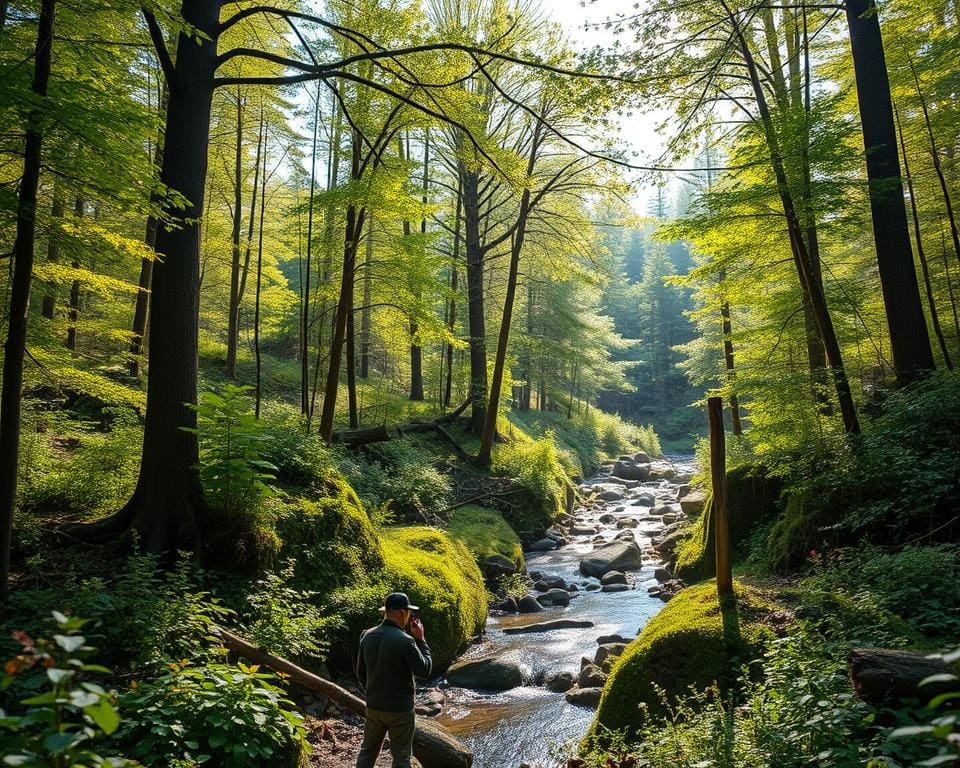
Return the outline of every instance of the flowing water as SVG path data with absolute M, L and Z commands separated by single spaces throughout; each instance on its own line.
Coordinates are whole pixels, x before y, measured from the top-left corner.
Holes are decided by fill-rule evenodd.
M 647 588 L 656 584 L 652 573 L 661 564 L 649 550 L 650 540 L 664 527 L 661 519 L 649 517 L 651 507 L 634 503 L 641 492 L 654 493 L 657 506 L 677 501 L 678 484 L 659 480 L 627 490 L 623 501 L 600 502 L 587 509 L 574 510 L 575 522 L 599 526 L 600 534 L 570 536 L 568 544 L 552 552 L 526 554 L 527 571 L 559 576 L 581 587 L 567 608 L 549 607 L 537 614 L 489 616 L 484 641 L 470 648 L 463 658 L 490 654 L 520 662 L 530 680 L 540 680 L 552 673 L 562 671 L 579 672 L 582 656 L 594 657 L 598 637 L 615 633 L 631 639 L 663 605 L 662 601 L 648 594 Z M 500 693 L 488 693 L 458 688 L 447 688 L 445 711 L 438 720 L 474 751 L 474 768 L 516 768 L 524 762 L 532 768 L 554 768 L 563 763 L 551 754 L 557 747 L 584 736 L 595 711 L 567 703 L 563 693 L 553 693 L 544 688 L 528 685 Z M 579 559 L 593 549 L 595 535 L 611 540 L 620 532 L 615 524 L 600 525 L 597 518 L 606 513 L 639 520 L 633 534 L 645 555 L 642 569 L 631 574 L 632 590 L 610 593 L 584 590 L 585 585 L 598 581 L 579 574 Z M 593 621 L 594 627 L 514 635 L 504 634 L 503 629 L 559 618 Z M 679 474 L 693 471 L 692 456 L 670 456 Z M 589 485 L 603 484 L 609 477 L 602 473 L 585 482 Z

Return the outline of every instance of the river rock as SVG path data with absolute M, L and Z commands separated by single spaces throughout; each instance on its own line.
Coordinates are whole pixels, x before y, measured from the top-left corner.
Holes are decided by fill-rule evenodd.
M 553 588 L 538 597 L 538 601 L 542 604 L 550 604 L 563 607 L 569 606 L 570 600 L 570 596 L 566 589 L 557 588 Z
M 566 692 L 574 686 L 575 682 L 575 677 L 573 673 L 568 671 L 561 671 L 548 676 L 545 681 L 545 687 L 549 690 L 555 692 Z
M 602 687 L 583 688 L 577 687 L 568 691 L 565 695 L 566 701 L 572 704 L 589 708 L 595 708 L 598 706 L 602 692 Z
M 617 527 L 621 529 L 632 528 L 638 527 L 639 523 L 638 519 L 632 518 L 628 518 L 624 517 L 617 520 Z
M 635 569 L 641 567 L 642 555 L 639 546 L 633 541 L 615 541 L 595 549 L 580 561 L 580 570 L 584 575 L 599 577 L 612 570 Z
M 679 542 L 684 538 L 683 534 L 679 531 L 673 531 L 663 537 L 653 544 L 653 548 L 663 559 L 667 560 L 671 559 Z
M 585 587 L 585 591 L 596 591 L 601 589 L 601 584 L 597 583 L 588 583 Z
M 671 512 L 662 515 L 662 520 L 664 524 L 671 524 L 682 518 L 676 513 Z
M 545 591 L 550 589 L 566 587 L 566 580 L 562 577 L 556 574 L 541 573 L 537 582 L 537 584 L 541 584 L 546 585 L 542 588 L 535 585 L 535 588 Z
M 557 548 L 557 543 L 553 539 L 547 538 L 543 538 L 533 543 L 529 549 L 533 552 L 542 552 L 551 551 Z
M 445 697 L 442 691 L 438 688 L 429 688 L 417 694 L 416 703 L 416 713 L 422 715 L 429 717 L 434 717 L 442 713 Z
M 645 463 L 649 464 L 652 460 L 650 456 L 646 453 L 642 451 L 638 451 L 637 453 L 633 454 L 631 458 L 634 462 L 639 463 Z
M 544 606 L 532 595 L 529 594 L 522 597 L 517 603 L 518 612 L 523 613 L 533 613 L 542 611 Z
M 611 471 L 611 476 L 621 478 L 625 480 L 644 481 L 650 476 L 650 464 L 640 464 L 630 461 L 617 461 Z
M 492 606 L 493 610 L 500 611 L 506 613 L 518 613 L 518 607 L 516 599 L 509 595 L 508 597 Z
M 583 688 L 590 687 L 602 687 L 606 680 L 606 676 L 597 664 L 591 663 L 582 668 L 578 677 L 578 685 Z
M 649 477 L 653 479 L 664 479 L 668 480 L 674 478 L 677 474 L 673 465 L 666 461 L 654 461 L 649 466 Z
M 416 759 L 429 768 L 471 768 L 473 760 L 473 752 L 459 741 L 442 726 L 432 720 L 424 719 L 417 719 L 414 741 L 413 752 Z
M 614 541 L 624 541 L 631 542 L 635 541 L 635 535 L 631 529 L 620 529 L 618 533 L 614 536 Z
M 653 507 L 656 502 L 656 498 L 654 494 L 648 491 L 641 491 L 635 498 L 633 502 L 633 506 L 646 506 Z
M 483 657 L 476 659 L 472 659 L 456 662 L 449 667 L 446 674 L 447 681 L 454 686 L 466 688 L 499 691 L 507 690 L 523 685 L 523 673 L 518 663 L 493 657 Z
M 654 577 L 657 581 L 662 583 L 669 581 L 673 579 L 673 575 L 668 568 L 662 566 L 655 569 L 654 573 Z
M 624 496 L 624 492 L 623 491 L 608 487 L 601 492 L 599 496 L 601 500 L 610 502 L 623 500 Z
M 626 584 L 627 580 L 625 574 L 620 571 L 610 571 L 601 577 L 601 585 L 616 584 Z
M 625 584 L 619 584 L 615 583 L 611 584 L 603 585 L 601 589 L 602 593 L 616 593 L 630 590 L 629 585 Z
M 511 635 L 519 634 L 536 633 L 562 629 L 568 629 L 572 628 L 576 629 L 589 628 L 594 626 L 593 622 L 588 620 L 558 619 L 516 627 L 509 627 L 504 630 L 504 634 Z
M 602 666 L 607 659 L 615 658 L 622 654 L 627 644 L 623 642 L 616 642 L 614 643 L 608 643 L 600 645 L 597 650 L 594 659 L 595 666 Z
M 493 555 L 486 558 L 481 564 L 481 570 L 487 582 L 492 584 L 502 577 L 512 575 L 517 572 L 517 566 L 513 561 L 501 555 Z
M 605 513 L 599 517 L 599 522 L 602 524 L 614 524 L 617 520 L 616 516 L 610 513 Z
M 705 504 L 705 493 L 698 491 L 691 491 L 679 500 L 681 510 L 687 515 L 697 515 L 702 512 Z
M 598 645 L 604 645 L 612 643 L 629 643 L 631 639 L 626 638 L 619 634 L 612 634 L 598 637 L 597 642 Z
M 582 535 L 592 535 L 597 533 L 598 529 L 594 526 L 583 524 L 576 524 L 570 527 L 570 534 L 575 536 Z

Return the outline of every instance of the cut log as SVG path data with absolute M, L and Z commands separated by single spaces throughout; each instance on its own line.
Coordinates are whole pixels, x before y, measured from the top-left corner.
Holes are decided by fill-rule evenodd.
M 950 674 L 951 670 L 942 660 L 928 657 L 916 652 L 873 648 L 856 648 L 851 650 L 848 659 L 848 671 L 854 690 L 860 698 L 873 704 L 879 705 L 910 699 L 925 703 L 936 696 L 960 688 L 956 680 L 932 682 L 921 686 L 923 680 L 934 675 Z
M 213 627 L 212 631 L 226 647 L 253 662 L 287 676 L 293 681 L 328 698 L 339 706 L 361 717 L 365 717 L 365 702 L 361 699 L 338 685 L 300 667 L 286 659 L 276 656 L 222 627 Z M 473 753 L 438 724 L 423 718 L 417 718 L 413 755 L 423 764 L 432 768 L 472 768 Z
M 391 438 L 386 426 L 380 425 L 375 427 L 347 430 L 336 431 L 333 436 L 334 442 L 343 444 L 352 449 L 358 448 L 368 444 L 389 441 Z

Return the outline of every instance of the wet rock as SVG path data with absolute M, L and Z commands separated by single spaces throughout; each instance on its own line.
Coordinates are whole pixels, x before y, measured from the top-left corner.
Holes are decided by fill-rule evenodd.
M 594 663 L 599 666 L 603 665 L 607 659 L 615 658 L 622 654 L 626 647 L 626 643 L 620 642 L 615 643 L 607 643 L 599 646 L 595 654 Z
M 673 579 L 673 575 L 668 568 L 662 566 L 655 569 L 654 573 L 654 577 L 658 582 L 662 583 L 667 582 Z
M 549 590 L 545 593 L 539 596 L 538 600 L 543 604 L 550 604 L 563 607 L 569 606 L 570 600 L 570 596 L 566 589 L 558 588 L 554 588 Z
M 622 506 L 618 506 L 612 511 L 615 513 L 621 513 L 625 511 L 625 507 L 621 505 Z
M 632 528 L 638 527 L 639 523 L 638 519 L 632 518 L 621 518 L 617 520 L 617 527 L 621 529 Z
M 523 613 L 533 613 L 542 611 L 544 606 L 532 595 L 529 594 L 524 596 L 517 602 L 518 612 Z
M 598 665 L 594 663 L 590 663 L 582 668 L 578 677 L 578 684 L 581 688 L 594 687 L 602 687 L 606 679 L 606 675 L 602 671 Z
M 597 583 L 590 583 L 585 586 L 585 591 L 596 591 L 601 589 L 601 584 Z
M 574 536 L 581 535 L 592 535 L 597 533 L 598 529 L 594 526 L 582 524 L 576 524 L 570 527 L 570 534 Z
M 481 570 L 488 583 L 494 584 L 499 579 L 503 577 L 515 574 L 518 570 L 515 562 L 501 555 L 493 555 L 486 558 L 481 564 Z
M 594 626 L 593 622 L 588 620 L 560 619 L 547 621 L 519 627 L 509 627 L 504 630 L 504 634 L 510 635 L 534 633 L 539 633 L 556 630 L 565 629 L 578 629 L 589 628 Z
M 644 481 L 650 476 L 650 464 L 640 464 L 630 461 L 617 461 L 611 471 L 611 475 L 625 480 Z
M 614 538 L 615 541 L 626 541 L 630 542 L 635 541 L 635 537 L 633 531 L 630 529 L 621 529 Z
M 581 670 L 590 665 L 594 663 L 591 658 L 587 656 L 581 656 L 580 668 Z
M 604 593 L 614 593 L 626 591 L 630 591 L 630 586 L 626 584 L 608 584 L 602 586 L 601 591 Z
M 634 569 L 641 567 L 642 559 L 642 554 L 640 549 L 634 541 L 615 541 L 597 548 L 580 560 L 580 570 L 584 575 L 599 577 L 612 570 Z
M 607 488 L 600 493 L 599 498 L 604 501 L 619 501 L 623 499 L 624 495 L 623 491 L 611 488 Z
M 416 708 L 417 714 L 423 715 L 429 717 L 435 717 L 442 713 L 445 697 L 442 691 L 437 688 L 431 688 L 418 693 L 416 699 Z
M 549 690 L 555 692 L 565 692 L 571 689 L 575 683 L 575 677 L 573 673 L 568 671 L 563 671 L 549 675 L 545 681 L 545 687 Z
M 641 463 L 645 463 L 649 464 L 652 460 L 646 452 L 639 451 L 631 457 L 634 462 Z
M 516 599 L 509 595 L 508 597 L 492 606 L 492 609 L 506 613 L 518 613 L 518 607 Z
M 652 511 L 652 514 L 660 516 L 678 511 L 679 511 L 679 506 L 674 503 L 667 503 L 656 506 Z
M 626 584 L 627 582 L 626 575 L 620 571 L 610 571 L 601 577 L 601 585 L 616 584 Z
M 613 634 L 597 637 L 597 645 L 604 645 L 612 643 L 628 643 L 632 640 L 630 638 L 626 638 L 619 634 Z
M 473 752 L 459 741 L 443 727 L 431 720 L 422 719 L 417 721 L 413 750 L 415 758 L 422 764 L 431 768 L 470 768 L 473 761 Z
M 466 688 L 499 691 L 512 689 L 523 684 L 523 673 L 518 663 L 493 657 L 476 658 L 453 663 L 448 670 L 446 676 L 448 682 L 454 686 Z
M 599 704 L 602 691 L 602 687 L 584 688 L 577 687 L 570 690 L 564 695 L 568 703 L 589 708 L 596 708 Z
M 705 504 L 705 493 L 698 491 L 692 491 L 680 498 L 679 502 L 682 511 L 687 515 L 697 515 L 702 512 Z
M 599 521 L 602 524 L 613 524 L 617 522 L 616 516 L 610 513 L 606 513 L 600 516 Z
M 553 539 L 547 538 L 543 538 L 533 543 L 529 549 L 533 552 L 542 552 L 551 551 L 557 548 L 557 543 Z
M 566 585 L 567 591 L 571 593 L 575 593 L 580 591 L 580 587 L 575 583 L 571 583 Z
M 541 573 L 535 586 L 536 589 L 543 591 L 556 588 L 566 588 L 566 580 L 562 577 L 556 574 Z M 536 586 L 541 584 L 545 586 Z
M 686 583 L 679 579 L 673 579 L 661 583 L 659 593 L 655 596 L 657 597 L 665 602 L 667 602 L 673 597 L 686 587 Z
M 664 479 L 668 480 L 674 478 L 677 474 L 673 465 L 665 461 L 655 461 L 650 464 L 649 469 L 649 477 L 652 479 Z
M 678 544 L 683 538 L 683 534 L 679 531 L 673 531 L 653 544 L 654 550 L 665 560 L 671 559 Z

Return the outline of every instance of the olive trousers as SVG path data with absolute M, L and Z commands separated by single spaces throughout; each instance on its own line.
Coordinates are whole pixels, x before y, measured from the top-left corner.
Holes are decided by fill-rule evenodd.
M 415 726 L 415 715 L 414 711 L 400 712 L 392 712 L 368 709 L 366 713 L 363 741 L 356 763 L 356 768 L 373 768 L 380 754 L 384 739 L 389 734 L 390 750 L 393 762 L 393 768 L 410 768 Z

